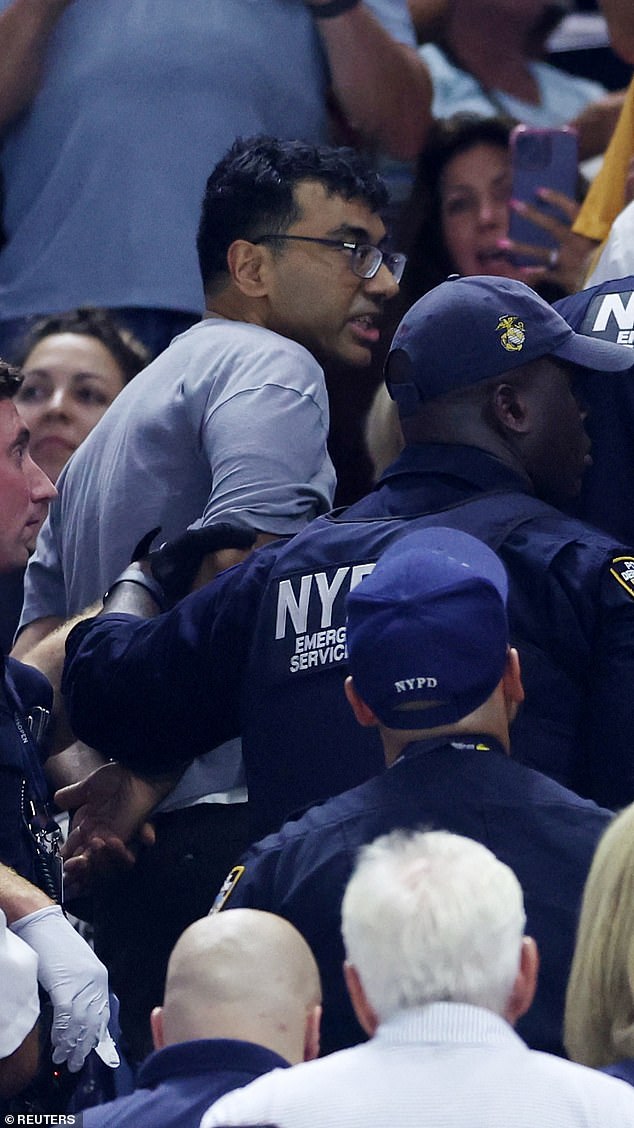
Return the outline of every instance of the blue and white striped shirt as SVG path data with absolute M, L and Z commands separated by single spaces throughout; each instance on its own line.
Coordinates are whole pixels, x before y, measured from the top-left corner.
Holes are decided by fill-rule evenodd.
M 200 1128 L 270 1122 L 282 1128 L 501 1128 L 624 1128 L 634 1125 L 634 1089 L 624 1082 L 550 1055 L 529 1050 L 504 1019 L 486 1010 L 458 1003 L 437 1003 L 401 1012 L 382 1025 L 369 1042 L 287 1070 L 277 1070 L 220 1099 L 204 1116 Z

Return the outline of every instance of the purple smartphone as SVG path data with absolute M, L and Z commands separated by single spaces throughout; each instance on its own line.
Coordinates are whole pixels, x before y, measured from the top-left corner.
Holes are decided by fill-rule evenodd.
M 512 166 L 512 198 L 534 205 L 544 212 L 563 220 L 568 220 L 559 210 L 541 200 L 535 191 L 541 187 L 550 188 L 575 198 L 578 175 L 578 140 L 576 130 L 569 127 L 540 129 L 518 124 L 511 132 L 510 143 Z M 513 240 L 551 249 L 558 245 L 550 234 L 515 212 L 510 211 L 509 236 Z M 539 260 L 515 254 L 512 259 L 519 264 L 533 264 Z

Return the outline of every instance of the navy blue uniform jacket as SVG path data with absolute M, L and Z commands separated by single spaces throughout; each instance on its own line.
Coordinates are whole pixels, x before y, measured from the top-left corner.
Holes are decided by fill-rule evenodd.
M 527 699 L 513 730 L 515 756 L 606 806 L 619 807 L 634 799 L 634 551 L 532 497 L 524 481 L 495 457 L 473 447 L 422 444 L 406 449 L 370 495 L 343 513 L 318 518 L 290 542 L 267 545 L 165 614 L 146 622 L 127 615 L 106 615 L 79 625 L 69 636 L 63 685 L 75 734 L 97 749 L 141 772 L 162 772 L 242 732 L 254 838 L 277 828 L 290 813 L 349 788 L 382 770 L 383 760 L 377 736 L 356 724 L 344 698 L 342 684 L 346 673 L 345 594 L 370 571 L 388 543 L 417 527 L 434 524 L 463 529 L 497 548 L 510 577 L 509 614 L 511 637 L 520 652 Z
M 289 1063 L 272 1051 L 252 1043 L 226 1039 L 201 1039 L 171 1045 L 150 1055 L 140 1068 L 135 1091 L 129 1095 L 103 1105 L 85 1110 L 81 1116 L 83 1128 L 159 1128 L 187 1128 L 197 1126 L 209 1106 L 229 1091 L 241 1087 L 274 1068 L 287 1067 Z
M 290 920 L 307 939 L 319 964 L 324 995 L 322 1046 L 325 1053 L 364 1040 L 348 1000 L 341 968 L 344 954 L 340 933 L 340 902 L 360 846 L 396 828 L 445 829 L 482 842 L 515 871 L 523 889 L 527 915 L 527 932 L 537 940 L 541 958 L 537 996 L 518 1030 L 533 1048 L 561 1053 L 564 998 L 574 944 L 580 897 L 597 840 L 611 818 L 610 812 L 580 798 L 544 776 L 512 761 L 496 741 L 486 736 L 464 736 L 459 745 L 439 741 L 414 743 L 389 770 L 360 786 L 311 809 L 299 820 L 286 823 L 281 830 L 252 847 L 232 876 L 237 879 L 225 903 L 228 909 L 247 906 L 276 913 Z
M 618 375 L 580 369 L 576 381 L 576 389 L 589 413 L 585 425 L 592 442 L 593 465 L 584 473 L 581 495 L 570 511 L 629 544 L 634 544 L 634 510 L 631 487 L 634 471 L 634 351 L 632 353 L 633 370 Z M 629 276 L 594 286 L 555 302 L 554 307 L 567 321 L 574 330 L 595 338 L 634 346 L 634 276 Z

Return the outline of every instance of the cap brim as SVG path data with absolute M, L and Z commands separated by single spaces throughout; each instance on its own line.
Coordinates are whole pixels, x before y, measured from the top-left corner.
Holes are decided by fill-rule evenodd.
M 606 372 L 620 372 L 628 370 L 634 366 L 634 350 L 629 346 L 587 336 L 573 331 L 572 336 L 558 346 L 551 350 L 550 354 L 585 368 Z

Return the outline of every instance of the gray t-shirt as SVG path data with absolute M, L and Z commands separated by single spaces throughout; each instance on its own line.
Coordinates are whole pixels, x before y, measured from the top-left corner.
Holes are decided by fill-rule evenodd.
M 304 346 L 259 326 L 212 317 L 204 320 L 173 340 L 170 346 L 123 390 L 67 464 L 57 484 L 59 495 L 51 506 L 27 570 L 21 627 L 42 616 L 71 617 L 99 598 L 128 562 L 138 540 L 153 527 L 161 525 L 161 540 L 175 538 L 189 526 L 228 518 L 264 532 L 291 535 L 332 504 L 336 476 L 326 448 L 329 423 L 328 401 L 322 369 Z

